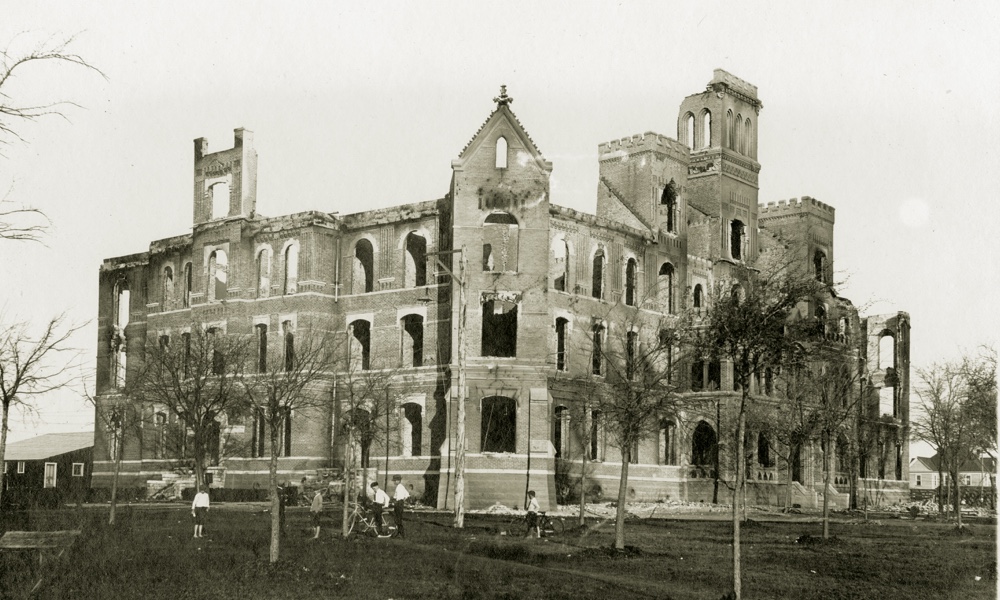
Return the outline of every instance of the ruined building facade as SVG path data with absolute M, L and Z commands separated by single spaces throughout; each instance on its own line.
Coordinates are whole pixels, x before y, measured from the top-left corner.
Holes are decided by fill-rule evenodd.
M 193 226 L 188 234 L 152 242 L 147 252 L 104 260 L 99 274 L 98 412 L 120 397 L 122 385 L 145 345 L 175 341 L 199 326 L 288 348 L 315 329 L 337 331 L 346 349 L 330 373 L 329 400 L 322 408 L 287 416 L 280 442 L 279 477 L 294 481 L 341 469 L 345 454 L 343 381 L 351 371 L 384 371 L 404 383 L 393 399 L 393 426 L 360 452 L 368 468 L 402 474 L 426 502 L 448 508 L 453 502 L 461 293 L 466 301 L 466 501 L 469 507 L 522 504 L 526 487 L 536 490 L 544 508 L 573 487 L 586 453 L 592 492 L 616 490 L 621 459 L 596 413 L 586 420 L 572 416 L 587 393 L 586 379 L 603 375 L 594 348 L 621 334 L 615 312 L 640 311 L 659 319 L 704 307 L 713 286 L 760 252 L 770 236 L 793 233 L 806 240 L 801 256 L 824 282 L 833 278 L 834 208 L 811 198 L 759 203 L 757 140 L 761 104 L 754 86 L 718 69 L 706 89 L 681 101 L 676 139 L 650 132 L 600 144 L 596 216 L 549 203 L 551 167 L 513 113 L 506 93 L 451 166 L 451 186 L 444 198 L 349 214 L 310 212 L 270 218 L 255 214 L 257 157 L 250 131 L 236 129 L 234 148 L 210 153 L 205 139 L 195 140 Z M 840 438 L 833 449 L 835 502 L 845 505 L 848 490 L 863 480 L 885 500 L 906 493 L 907 465 L 909 318 L 905 313 L 865 318 L 832 290 L 802 309 L 822 324 L 823 335 L 855 355 L 864 377 L 864 419 L 878 423 L 877 448 L 852 470 Z M 712 457 L 719 447 L 715 405 L 737 397 L 730 364 L 686 360 L 682 351 L 671 368 L 686 409 L 662 417 L 659 432 L 639 444 L 630 469 L 630 499 L 712 500 Z M 268 452 L 254 418 L 219 416 L 217 449 L 211 459 L 212 487 L 247 488 L 266 484 Z M 177 421 L 163 407 L 145 407 L 141 433 L 123 432 L 122 486 L 155 488 L 184 462 L 162 444 L 163 431 Z M 751 452 L 754 502 L 779 502 L 788 484 L 785 467 L 768 456 L 768 440 L 756 437 Z M 814 506 L 822 486 L 822 447 L 818 440 L 801 445 L 792 460 L 794 502 Z M 110 485 L 113 433 L 98 417 L 93 485 Z M 759 383 L 752 392 L 766 398 L 770 391 Z

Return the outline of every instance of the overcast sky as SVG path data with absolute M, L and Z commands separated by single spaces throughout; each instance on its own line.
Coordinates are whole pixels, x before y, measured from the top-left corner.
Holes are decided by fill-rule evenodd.
M 488 116 L 501 84 L 507 84 L 514 112 L 553 167 L 552 202 L 593 213 L 596 201 L 598 143 L 647 131 L 676 137 L 677 108 L 684 96 L 702 91 L 718 67 L 757 85 L 764 107 L 759 118 L 760 201 L 812 196 L 836 208 L 835 267 L 845 295 L 869 314 L 906 310 L 912 317 L 912 362 L 917 368 L 997 340 L 998 161 L 1000 77 L 999 11 L 995 2 L 839 2 L 813 8 L 811 3 L 524 2 L 314 3 L 190 2 L 6 2 L 0 22 L 0 40 L 14 54 L 49 38 L 77 37 L 70 48 L 107 74 L 107 80 L 84 69 L 52 66 L 28 69 L 4 91 L 19 98 L 74 101 L 82 107 L 19 129 L 28 142 L 5 146 L 0 161 L 0 196 L 45 210 L 54 223 L 44 245 L 0 242 L 0 306 L 4 319 L 40 322 L 61 311 L 89 325 L 75 341 L 92 368 L 96 344 L 97 272 L 103 258 L 145 251 L 151 240 L 187 233 L 191 228 L 193 138 L 208 137 L 210 151 L 231 147 L 234 127 L 251 129 L 258 153 L 258 212 L 272 216 L 312 209 L 343 213 L 439 198 L 449 189 L 450 164 Z M 86 430 L 94 418 L 74 389 L 44 400 L 39 415 L 11 422 L 11 440 L 46 431 Z

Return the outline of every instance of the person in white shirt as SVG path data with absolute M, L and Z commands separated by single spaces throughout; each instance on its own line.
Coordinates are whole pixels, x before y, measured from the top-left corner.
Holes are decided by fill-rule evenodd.
M 393 475 L 393 481 L 396 485 L 393 498 L 394 502 L 393 508 L 394 510 L 394 517 L 397 529 L 397 535 L 404 538 L 403 515 L 405 502 L 410 496 L 407 489 L 403 484 L 401 475 Z
M 205 517 L 210 505 L 210 501 L 209 496 L 206 490 L 203 489 L 195 495 L 192 505 L 192 515 L 195 519 L 194 532 L 194 538 L 203 538 L 203 528 Z
M 536 533 L 536 537 L 540 538 L 540 530 L 538 517 L 539 505 L 535 491 L 528 491 L 528 500 L 526 504 L 528 528 L 527 536 L 530 536 L 533 529 Z
M 383 521 L 382 517 L 383 509 L 388 508 L 391 501 L 387 493 L 380 489 L 377 482 L 373 482 L 370 486 L 372 490 L 372 499 L 373 503 L 372 508 L 374 515 L 378 535 L 382 536 L 382 525 Z
M 323 507 L 323 496 L 322 489 L 317 489 L 314 496 L 310 509 L 310 512 L 314 533 L 313 539 L 318 539 L 319 537 L 321 525 L 321 515 Z

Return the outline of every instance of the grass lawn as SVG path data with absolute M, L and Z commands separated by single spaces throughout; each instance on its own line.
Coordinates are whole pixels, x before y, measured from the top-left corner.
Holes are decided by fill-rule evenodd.
M 8 529 L 82 528 L 84 532 L 62 563 L 42 567 L 45 581 L 33 597 L 58 599 L 197 598 L 256 598 L 457 599 L 598 599 L 637 598 L 718 600 L 728 589 L 730 575 L 729 524 L 723 521 L 675 520 L 628 521 L 626 542 L 635 549 L 623 557 L 609 551 L 614 524 L 593 522 L 584 533 L 568 533 L 560 538 L 516 539 L 498 534 L 506 519 L 467 514 L 465 530 L 452 530 L 448 514 L 410 513 L 406 539 L 335 538 L 334 507 L 328 506 L 321 540 L 310 540 L 307 508 L 290 508 L 281 562 L 268 564 L 269 518 L 262 505 L 216 505 L 210 512 L 205 539 L 193 540 L 189 507 L 177 505 L 145 505 L 120 511 L 120 521 L 113 529 L 105 526 L 106 508 L 31 513 L 26 522 L 7 524 Z M 755 599 L 965 599 L 996 598 L 996 525 L 975 523 L 959 535 L 946 523 L 892 519 L 869 523 L 833 523 L 832 532 L 836 539 L 825 543 L 804 536 L 820 534 L 818 523 L 752 522 L 744 528 L 744 597 Z M 25 552 L 0 555 L 0 595 L 11 598 L 30 588 L 38 560 Z

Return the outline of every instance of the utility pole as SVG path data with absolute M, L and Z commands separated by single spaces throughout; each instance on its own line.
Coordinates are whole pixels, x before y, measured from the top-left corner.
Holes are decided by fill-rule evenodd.
M 458 309 L 458 329 L 457 370 L 458 370 L 455 461 L 455 503 L 453 524 L 454 528 L 464 528 L 464 493 L 466 394 L 466 338 L 467 306 L 466 290 L 467 286 L 466 273 L 466 258 L 465 245 L 461 249 L 426 253 L 428 257 L 446 254 L 459 254 L 459 269 L 457 275 L 438 259 L 436 264 L 448 273 L 453 283 L 457 282 L 459 286 Z

